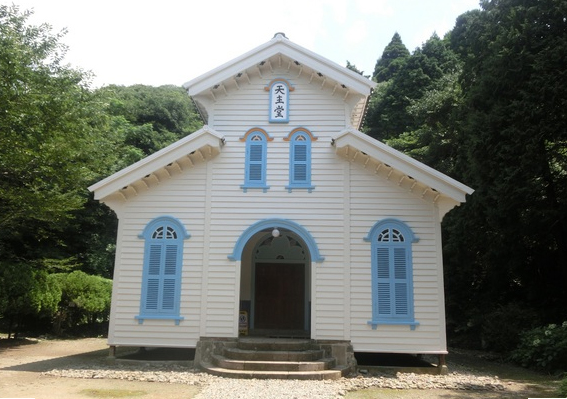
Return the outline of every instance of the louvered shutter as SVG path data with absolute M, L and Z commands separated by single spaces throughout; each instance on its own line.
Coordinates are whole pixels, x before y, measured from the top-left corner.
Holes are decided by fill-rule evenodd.
M 366 239 L 372 241 L 372 319 L 368 323 L 374 329 L 383 324 L 401 325 L 408 324 L 413 331 L 420 324 L 414 318 L 412 262 L 412 242 L 418 242 L 411 230 L 402 222 L 390 219 L 384 222 L 377 222 Z
M 159 307 L 159 295 L 161 276 L 160 277 L 162 246 L 159 244 L 152 244 L 149 249 L 148 272 L 146 290 L 146 295 L 145 308 L 149 311 L 157 311 Z
M 263 152 L 264 144 L 259 144 L 251 143 L 248 150 L 249 152 L 248 177 L 248 181 L 255 183 L 260 183 L 264 181 L 263 176 Z
M 178 254 L 178 245 L 166 245 L 164 264 L 163 289 L 162 294 L 162 303 L 161 310 L 168 311 L 175 310 L 176 284 L 178 261 L 177 252 Z
M 307 170 L 308 166 L 307 162 L 308 152 L 307 144 L 303 143 L 295 143 L 293 149 L 293 161 L 292 165 L 293 169 L 293 174 L 292 172 L 293 179 L 292 183 L 308 183 L 308 172 Z
M 409 312 L 409 295 L 408 288 L 409 288 L 407 272 L 407 267 L 406 248 L 402 247 L 392 247 L 393 253 L 394 284 L 394 299 L 395 297 L 394 312 L 394 316 L 408 316 Z
M 376 249 L 377 259 L 377 288 L 377 307 L 379 316 L 396 317 L 401 317 L 408 316 L 410 312 L 409 294 L 409 282 L 407 272 L 407 251 L 405 247 L 390 241 L 392 234 L 384 234 L 385 241 L 383 245 L 378 245 Z
M 390 270 L 390 262 L 389 249 L 386 247 L 377 247 L 377 300 L 378 314 L 381 316 L 391 316 L 391 293 Z

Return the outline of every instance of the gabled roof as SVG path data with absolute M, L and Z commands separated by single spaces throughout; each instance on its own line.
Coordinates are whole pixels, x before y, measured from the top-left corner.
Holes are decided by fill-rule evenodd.
M 473 194 L 473 189 L 430 167 L 351 127 L 340 132 L 332 138 L 332 142 L 335 147 L 337 155 L 345 158 L 351 162 L 361 163 L 367 169 L 383 176 L 423 198 L 427 197 L 432 201 L 439 204 L 441 218 L 450 209 L 454 206 L 465 202 L 467 194 Z
M 191 167 L 196 163 L 207 161 L 220 153 L 224 140 L 221 134 L 206 125 L 197 131 L 151 155 L 88 187 L 90 191 L 95 193 L 94 198 L 98 200 L 116 194 L 124 198 L 137 193 L 140 188 L 146 188 L 177 171 L 180 171 L 187 167 Z
M 207 113 L 206 105 L 198 100 L 199 97 L 210 97 L 214 100 L 217 95 L 226 91 L 226 87 L 246 82 L 251 74 L 259 74 L 277 68 L 285 68 L 298 76 L 307 76 L 312 82 L 314 78 L 321 87 L 328 87 L 334 91 L 338 91 L 345 98 L 357 98 L 357 102 L 353 109 L 352 121 L 354 126 L 359 127 L 362 121 L 366 102 L 376 83 L 355 72 L 292 42 L 283 33 L 277 33 L 271 40 L 224 64 L 182 85 L 187 90 L 188 94 L 194 98 L 201 113 L 206 117 Z

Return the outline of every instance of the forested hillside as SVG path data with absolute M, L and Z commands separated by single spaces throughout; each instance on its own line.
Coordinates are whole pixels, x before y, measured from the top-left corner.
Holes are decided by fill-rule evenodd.
M 567 22 L 567 2 L 555 0 L 494 0 L 482 3 L 482 10 L 471 11 L 459 17 L 453 30 L 441 39 L 435 35 L 411 54 L 405 47 L 400 36 L 396 34 L 377 62 L 373 77 L 378 83 L 369 105 L 365 123 L 366 133 L 475 188 L 465 204 L 449 213 L 443 222 L 446 300 L 449 335 L 452 344 L 466 345 L 501 351 L 510 350 L 518 344 L 519 332 L 535 326 L 567 320 Z
M 15 6 L 0 6 L 0 170 L 0 326 L 8 331 L 47 330 L 51 328 L 57 333 L 84 324 L 96 325 L 108 317 L 117 217 L 105 206 L 93 200 L 87 189 L 90 185 L 198 129 L 202 124 L 191 100 L 181 87 L 109 86 L 95 90 L 90 87 L 91 77 L 88 72 L 72 68 L 62 62 L 67 49 L 62 43 L 65 32 L 53 33 L 49 25 L 33 26 L 29 24 L 30 13 Z
M 559 0 L 494 0 L 483 2 L 482 8 L 460 15 L 453 29 L 441 38 L 435 34 L 419 48 L 408 50 L 397 33 L 378 57 L 372 77 L 378 84 L 368 104 L 364 132 L 475 188 L 467 203 L 449 213 L 443 221 L 446 302 L 450 344 L 510 352 L 521 342 L 521 331 L 567 320 L 567 210 L 567 2 Z M 59 332 L 77 325 L 105 321 L 109 302 L 94 300 L 108 295 L 113 266 L 116 218 L 105 206 L 93 201 L 87 186 L 200 128 L 201 122 L 190 99 L 181 87 L 115 86 L 91 89 L 89 73 L 64 65 L 64 32 L 55 35 L 47 25 L 29 26 L 29 14 L 15 7 L 0 6 L 0 297 L 0 326 L 11 330 L 52 329 Z

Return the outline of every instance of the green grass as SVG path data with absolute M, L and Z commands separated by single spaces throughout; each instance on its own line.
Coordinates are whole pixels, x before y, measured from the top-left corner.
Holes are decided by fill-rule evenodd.
M 146 391 L 127 390 L 115 389 L 87 389 L 80 392 L 86 395 L 95 398 L 123 398 L 141 396 L 148 394 Z

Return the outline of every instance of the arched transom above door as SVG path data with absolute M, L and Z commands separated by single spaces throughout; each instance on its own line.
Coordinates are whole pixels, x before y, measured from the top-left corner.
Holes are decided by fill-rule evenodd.
M 307 229 L 296 222 L 287 219 L 273 218 L 258 221 L 245 229 L 236 241 L 232 254 L 228 255 L 228 259 L 232 261 L 240 261 L 242 257 L 242 252 L 245 246 L 254 235 L 260 232 L 270 233 L 275 229 L 281 230 L 298 237 L 304 246 L 304 252 L 306 257 L 313 262 L 323 262 L 325 258 L 320 253 L 316 241 Z
M 260 261 L 273 261 L 277 260 L 288 261 L 306 261 L 306 254 L 303 247 L 297 238 L 290 234 L 283 233 L 278 237 L 274 237 L 271 235 L 267 236 L 256 248 L 254 256 L 255 260 Z

